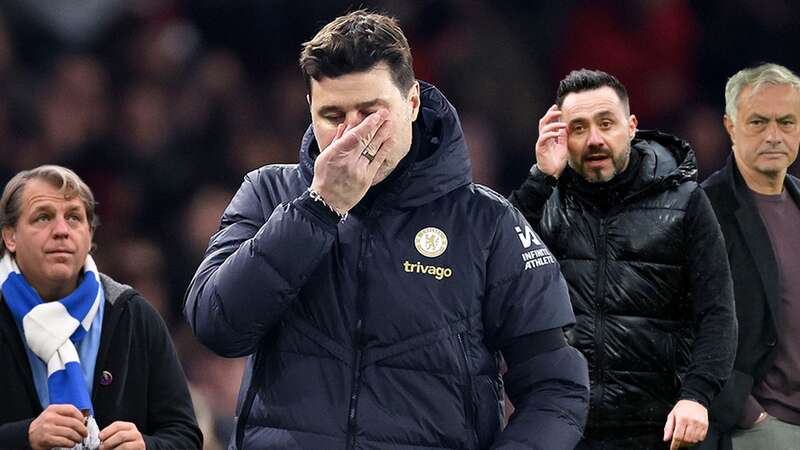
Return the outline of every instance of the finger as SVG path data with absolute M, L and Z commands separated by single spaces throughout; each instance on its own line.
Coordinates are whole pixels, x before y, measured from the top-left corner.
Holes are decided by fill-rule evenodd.
M 126 429 L 130 428 L 130 423 L 123 421 L 115 421 L 102 430 L 100 432 L 99 438 L 103 441 L 109 438 L 115 434 Z
M 371 141 L 364 149 L 374 156 L 378 153 L 377 152 L 383 145 L 385 141 L 391 137 L 391 120 L 386 120 L 380 127 L 377 131 L 373 137 Z
M 557 111 L 557 104 L 552 104 L 545 113 L 539 120 L 539 124 L 540 128 L 543 124 L 545 124 L 547 120 L 554 111 Z
M 333 141 L 334 142 L 340 138 L 342 138 L 341 137 L 345 131 L 346 126 L 344 124 L 340 124 L 337 126 L 337 130 L 335 135 Z
M 663 441 L 669 441 L 673 434 L 674 429 L 675 425 L 675 420 L 674 416 L 671 412 L 667 418 L 667 420 L 664 428 L 664 432 Z
M 562 122 L 554 122 L 543 126 L 540 133 L 548 132 L 553 131 L 557 131 L 561 129 L 565 129 L 567 125 Z
M 68 440 L 73 443 L 70 447 L 76 443 L 81 442 L 84 436 L 75 430 L 71 428 L 62 426 L 54 426 L 49 432 L 50 437 L 55 438 L 63 438 Z
M 115 448 L 117 449 L 114 450 L 138 450 L 144 448 L 144 447 L 143 443 L 140 443 L 138 439 L 134 439 L 136 440 L 128 441 L 126 442 Z
M 682 444 L 681 440 L 676 438 L 673 438 L 671 442 L 670 449 L 671 450 L 676 450 L 680 448 Z
M 699 435 L 699 440 L 697 441 L 704 441 L 707 436 L 708 428 L 707 423 L 706 425 L 702 427 L 700 432 Z
M 687 431 L 684 439 L 693 443 L 697 443 L 704 440 L 708 429 L 707 423 L 701 422 L 703 421 L 699 421 L 694 423 L 687 427 Z
M 559 133 L 561 132 L 556 131 L 553 131 L 549 132 L 540 134 L 538 141 L 537 139 L 537 144 L 540 145 L 545 144 L 550 141 L 552 140 L 556 140 L 556 142 L 559 137 Z
M 342 137 L 339 141 L 340 144 L 338 150 L 344 152 L 351 152 L 360 151 L 367 147 L 382 124 L 386 119 L 387 113 L 383 109 L 373 113 L 351 129 L 344 132 Z
M 59 436 L 51 435 L 44 443 L 50 448 L 72 448 L 82 440 L 73 440 L 63 436 Z
M 686 428 L 682 441 L 686 443 L 693 444 L 699 442 L 699 437 L 700 429 L 696 426 L 691 423 L 689 423 Z
M 394 139 L 391 137 L 384 141 L 383 145 L 379 148 L 374 157 L 372 161 L 367 168 L 367 173 L 369 181 L 373 181 L 378 171 L 385 161 L 389 154 L 389 150 L 395 143 Z
M 73 405 L 69 404 L 50 404 L 46 409 L 46 411 L 50 411 L 62 416 L 74 417 L 76 419 L 83 422 L 84 416 L 78 408 Z
M 132 439 L 131 432 L 127 430 L 119 430 L 113 434 L 106 439 L 101 439 L 101 450 L 114 449 L 126 442 Z
M 86 436 L 88 433 L 82 417 L 80 420 L 79 420 L 71 416 L 53 415 L 49 422 L 53 425 L 57 427 L 62 427 L 66 429 L 74 430 L 78 435 L 82 436 Z
M 541 130 L 543 126 L 551 123 L 556 122 L 561 118 L 562 112 L 558 110 L 556 105 L 553 105 L 540 120 L 539 125 L 539 129 Z
M 350 125 L 339 124 L 338 126 L 337 124 L 337 129 L 335 135 L 329 144 L 326 146 L 324 150 L 326 150 L 339 140 L 345 134 L 351 129 Z
M 676 421 L 675 429 L 673 435 L 673 441 L 677 441 L 680 445 L 687 439 L 685 438 L 687 427 L 687 419 L 684 417 L 681 418 L 676 418 L 675 423 Z

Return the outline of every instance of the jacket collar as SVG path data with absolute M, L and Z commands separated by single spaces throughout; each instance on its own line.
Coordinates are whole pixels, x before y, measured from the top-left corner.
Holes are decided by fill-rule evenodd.
M 115 330 L 123 314 L 127 309 L 128 302 L 119 300 L 132 296 L 135 292 L 130 286 L 119 283 L 101 272 L 100 276 L 106 296 L 107 301 L 106 308 L 104 312 L 100 342 L 93 377 L 92 402 L 96 404 L 96 397 L 100 389 L 97 388 L 97 384 L 102 378 L 103 373 L 107 365 L 110 347 Z
M 604 195 L 608 197 L 606 204 L 612 206 L 637 199 L 652 192 L 670 189 L 683 183 L 697 180 L 697 167 L 693 150 L 687 142 L 675 136 L 655 130 L 638 130 L 631 144 L 631 155 L 638 155 L 639 162 L 633 167 L 629 166 L 620 176 L 630 176 L 629 170 L 636 170 L 635 174 L 630 182 L 618 183 L 614 180 L 596 185 L 591 185 L 587 188 L 601 190 L 597 195 Z M 583 182 L 579 175 L 568 166 L 563 176 L 559 178 L 559 185 L 565 186 L 568 192 L 577 193 L 582 197 L 578 184 Z
M 413 208 L 427 203 L 471 182 L 471 168 L 468 152 L 460 122 L 455 109 L 436 87 L 419 80 L 422 102 L 415 132 L 419 131 L 422 136 L 414 136 L 427 151 L 415 153 L 420 157 L 403 166 L 404 173 L 392 177 L 391 185 L 383 187 L 381 194 L 375 200 L 376 205 L 394 208 Z M 305 181 L 309 186 L 313 177 L 314 162 L 319 151 L 313 132 L 313 127 L 309 126 L 301 143 L 299 168 Z
M 777 318 L 779 313 L 780 304 L 779 285 L 779 272 L 772 245 L 765 224 L 759 213 L 753 196 L 750 190 L 737 167 L 735 159 L 732 154 L 729 158 L 723 171 L 729 186 L 732 186 L 734 201 L 731 205 L 731 209 L 744 242 L 752 256 L 765 293 L 775 329 L 779 331 Z M 784 185 L 796 204 L 800 205 L 800 187 L 795 179 L 787 174 L 784 181 Z

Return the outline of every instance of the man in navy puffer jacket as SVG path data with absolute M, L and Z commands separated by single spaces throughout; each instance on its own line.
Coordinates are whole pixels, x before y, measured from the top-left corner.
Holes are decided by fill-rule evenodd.
M 585 359 L 566 343 L 562 329 L 574 323 L 566 286 L 555 260 L 517 210 L 491 190 L 472 183 L 467 148 L 455 110 L 435 87 L 414 80 L 408 43 L 393 19 L 361 10 L 333 20 L 303 47 L 300 63 L 306 77 L 312 124 L 302 140 L 299 165 L 270 165 L 249 173 L 228 208 L 188 291 L 184 312 L 195 334 L 206 345 L 222 356 L 250 355 L 238 402 L 236 431 L 230 448 L 309 449 L 484 449 L 493 448 L 572 449 L 582 434 L 588 399 L 588 378 Z M 504 385 L 517 410 L 503 430 L 502 387 L 497 361 L 501 353 L 509 365 Z

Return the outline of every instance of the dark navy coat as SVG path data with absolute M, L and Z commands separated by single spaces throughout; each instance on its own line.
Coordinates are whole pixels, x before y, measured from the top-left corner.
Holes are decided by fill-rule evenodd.
M 497 353 L 518 337 L 574 323 L 567 288 L 557 263 L 515 208 L 488 188 L 472 184 L 466 143 L 454 109 L 435 87 L 423 83 L 421 113 L 415 137 L 434 150 L 406 167 L 367 208 L 355 208 L 345 222 L 338 224 L 305 193 L 312 180 L 314 157 L 319 152 L 310 128 L 302 142 L 299 165 L 270 165 L 249 173 L 228 208 L 189 289 L 184 312 L 194 332 L 203 343 L 222 356 L 251 355 L 241 389 L 233 448 L 306 449 L 482 449 L 490 447 L 572 449 L 581 435 L 586 412 L 588 381 L 585 362 L 577 351 L 567 346 L 541 353 L 509 370 L 506 389 L 518 410 L 502 434 L 501 381 L 498 375 Z

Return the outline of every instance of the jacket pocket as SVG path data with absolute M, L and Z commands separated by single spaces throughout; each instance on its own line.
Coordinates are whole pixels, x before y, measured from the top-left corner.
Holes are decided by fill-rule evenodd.
M 477 441 L 475 411 L 475 398 L 473 384 L 473 378 L 469 369 L 469 362 L 466 345 L 464 332 L 459 332 L 457 336 L 460 365 L 462 370 L 462 391 L 464 410 L 464 415 L 467 426 L 472 433 L 474 439 Z

